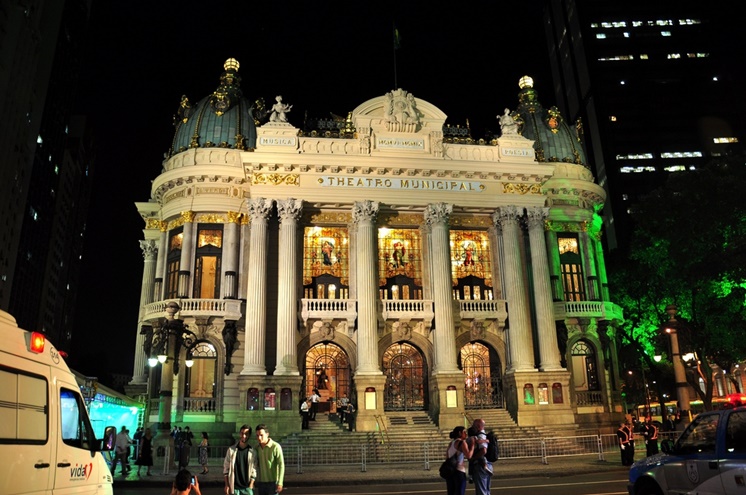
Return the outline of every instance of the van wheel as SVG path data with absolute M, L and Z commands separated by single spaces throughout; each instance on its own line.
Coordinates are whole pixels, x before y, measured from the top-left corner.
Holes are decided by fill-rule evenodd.
M 635 495 L 663 495 L 663 494 L 660 488 L 655 482 L 651 481 L 646 481 L 636 488 Z

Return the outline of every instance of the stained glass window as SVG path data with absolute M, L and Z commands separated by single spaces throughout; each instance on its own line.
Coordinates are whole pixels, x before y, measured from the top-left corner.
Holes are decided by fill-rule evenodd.
M 349 237 L 347 228 L 329 227 L 305 227 L 304 234 L 303 281 L 305 298 L 333 298 L 348 299 L 349 272 Z
M 484 231 L 468 231 L 452 230 L 450 234 L 451 264 L 454 299 L 483 299 L 488 300 L 493 299 L 492 280 L 492 266 L 488 233 Z
M 379 286 L 382 299 L 422 299 L 422 260 L 420 231 L 413 229 L 396 229 L 380 228 L 378 240 L 379 270 Z

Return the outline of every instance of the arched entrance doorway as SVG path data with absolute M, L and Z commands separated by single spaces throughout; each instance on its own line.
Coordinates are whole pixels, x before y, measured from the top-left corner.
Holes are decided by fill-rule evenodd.
M 466 409 L 495 408 L 500 408 L 504 407 L 501 367 L 499 357 L 494 349 L 478 342 L 471 342 L 462 347 L 459 357 L 465 377 L 465 395 L 464 404 Z
M 598 404 L 603 403 L 596 359 L 596 351 L 592 343 L 585 340 L 579 340 L 573 344 L 571 351 L 572 381 L 576 398 L 577 405 Z
M 405 343 L 395 343 L 386 350 L 383 357 L 383 368 L 386 379 L 384 402 L 384 410 L 389 411 L 425 410 L 426 373 L 422 353 L 412 345 Z
M 306 354 L 305 363 L 304 385 L 303 389 L 306 397 L 310 396 L 314 388 L 318 388 L 321 399 L 318 411 L 322 413 L 334 410 L 334 406 L 340 398 L 347 394 L 352 398 L 352 393 L 350 381 L 350 368 L 348 356 L 343 349 L 334 343 L 322 342 L 310 348 Z

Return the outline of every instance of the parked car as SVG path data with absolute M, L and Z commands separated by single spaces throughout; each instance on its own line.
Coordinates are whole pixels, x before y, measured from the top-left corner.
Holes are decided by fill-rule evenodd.
M 726 495 L 746 493 L 746 406 L 699 414 L 688 426 L 675 443 L 670 440 L 664 440 L 661 445 L 662 453 L 638 461 L 630 467 L 628 491 L 630 495 L 662 495 L 695 493 L 713 495 L 721 494 Z

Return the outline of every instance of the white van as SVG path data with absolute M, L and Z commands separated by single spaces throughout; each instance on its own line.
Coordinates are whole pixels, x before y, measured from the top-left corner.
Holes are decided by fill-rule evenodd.
M 0 309 L 0 495 L 32 494 L 111 495 L 113 491 L 111 470 L 100 452 L 114 449 L 116 431 L 115 427 L 106 427 L 104 440 L 96 440 L 79 387 L 73 375 L 55 347 L 41 334 L 20 329 L 12 316 Z

